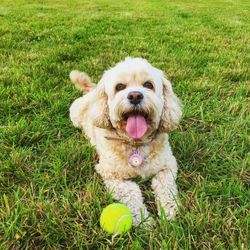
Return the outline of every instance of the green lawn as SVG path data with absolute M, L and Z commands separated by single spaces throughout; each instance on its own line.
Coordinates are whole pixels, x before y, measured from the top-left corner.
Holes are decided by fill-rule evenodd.
M 247 118 L 249 107 L 247 100 L 250 80 L 249 72 L 250 16 L 250 1 L 176 1 L 117 1 L 17 0 L 2 0 L 0 6 L 0 249 L 80 249 L 248 249 L 250 240 L 248 236 L 250 219 L 249 212 L 250 197 L 249 186 L 250 173 L 247 158 L 249 148 L 247 130 Z M 177 221 L 169 222 L 163 218 L 157 219 L 157 227 L 149 232 L 143 228 L 133 228 L 127 235 L 112 238 L 100 229 L 99 218 L 102 208 L 115 201 L 106 191 L 101 179 L 94 171 L 94 158 L 95 150 L 72 125 L 69 119 L 69 106 L 80 94 L 70 83 L 68 75 L 72 68 L 87 71 L 94 81 L 98 81 L 104 70 L 127 56 L 145 57 L 154 65 L 165 71 L 173 84 L 175 91 L 184 103 L 184 116 L 179 128 L 170 134 L 170 141 L 179 165 L 178 183 L 181 206 Z M 156 218 L 156 209 L 148 181 L 138 179 L 149 209 Z

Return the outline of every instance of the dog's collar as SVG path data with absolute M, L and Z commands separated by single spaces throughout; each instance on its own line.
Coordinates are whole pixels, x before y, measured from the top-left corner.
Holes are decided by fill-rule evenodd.
M 118 136 L 116 137 L 106 136 L 104 137 L 108 140 L 113 140 L 122 142 L 122 143 L 137 147 L 140 146 L 141 146 L 148 143 L 152 141 L 152 139 L 145 142 L 143 141 L 138 140 L 130 141 Z
M 153 141 L 155 138 L 157 134 L 158 130 L 156 130 L 153 134 L 147 141 L 133 140 L 134 141 L 127 140 L 121 137 L 116 133 L 117 137 L 107 136 L 104 137 L 108 140 L 114 140 L 119 141 L 123 143 L 131 146 L 135 148 L 133 154 L 129 156 L 128 161 L 129 165 L 134 168 L 138 168 L 142 165 L 144 161 L 143 156 L 138 153 L 138 148 Z
M 155 131 L 151 137 L 146 141 L 136 140 L 127 140 L 121 137 L 117 134 L 116 135 L 118 136 L 114 137 L 110 136 L 105 136 L 105 139 L 110 140 L 114 140 L 119 141 L 125 144 L 136 147 L 142 146 L 151 142 L 154 140 L 157 134 L 157 131 Z

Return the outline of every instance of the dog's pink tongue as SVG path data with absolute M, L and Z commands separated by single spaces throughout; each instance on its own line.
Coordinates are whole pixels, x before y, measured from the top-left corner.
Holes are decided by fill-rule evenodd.
M 138 115 L 129 116 L 129 117 L 127 121 L 126 128 L 127 133 L 132 137 L 136 139 L 140 138 L 144 135 L 147 130 L 147 125 L 146 121 L 144 117 L 139 115 Z

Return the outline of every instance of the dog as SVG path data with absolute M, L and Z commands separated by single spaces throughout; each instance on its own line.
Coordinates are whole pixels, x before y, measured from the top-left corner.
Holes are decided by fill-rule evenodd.
M 162 71 L 154 67 L 145 59 L 128 57 L 105 72 L 97 85 L 91 82 L 88 74 L 74 70 L 70 74 L 70 78 L 77 88 L 87 93 L 73 102 L 70 108 L 70 118 L 74 126 L 81 129 L 99 154 L 99 163 L 94 167 L 102 178 L 108 191 L 112 194 L 113 198 L 124 204 L 131 210 L 133 217 L 133 224 L 137 225 L 151 217 L 144 203 L 140 188 L 132 179 L 136 177 L 152 177 L 151 185 L 157 205 L 158 214 L 164 211 L 167 219 L 172 219 L 176 216 L 177 204 L 177 188 L 176 184 L 177 170 L 177 163 L 170 146 L 167 133 L 177 128 L 179 122 L 182 115 L 182 106 L 180 101 L 173 91 L 171 84 Z

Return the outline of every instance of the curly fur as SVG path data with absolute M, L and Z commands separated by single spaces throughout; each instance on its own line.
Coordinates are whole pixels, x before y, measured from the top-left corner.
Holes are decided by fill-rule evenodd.
M 90 91 L 74 101 L 70 108 L 70 118 L 75 126 L 82 129 L 85 134 L 90 140 L 92 145 L 95 145 L 100 160 L 95 169 L 102 177 L 107 188 L 112 194 L 115 199 L 127 205 L 133 213 L 133 221 L 134 225 L 138 225 L 142 219 L 149 216 L 147 209 L 143 202 L 143 198 L 139 187 L 136 183 L 129 179 L 140 176 L 144 178 L 152 175 L 152 187 L 158 206 L 158 212 L 165 211 L 167 218 L 171 219 L 175 216 L 177 189 L 175 182 L 177 171 L 177 166 L 175 158 L 172 153 L 168 140 L 168 135 L 164 132 L 168 132 L 176 128 L 180 119 L 182 114 L 180 101 L 174 93 L 171 84 L 166 78 L 163 72 L 149 64 L 145 59 L 137 58 L 126 58 L 126 59 L 104 73 L 100 81 L 97 85 L 93 84 L 87 75 L 78 71 L 74 71 L 70 75 L 71 80 L 82 90 Z M 135 90 L 142 92 L 145 97 L 141 109 L 146 112 L 149 116 L 148 130 L 141 139 L 144 144 L 138 148 L 138 153 L 142 155 L 145 159 L 143 165 L 138 168 L 132 168 L 128 162 L 128 157 L 135 152 L 135 147 L 130 144 L 132 140 L 125 131 L 124 125 L 123 114 L 130 110 L 131 106 L 128 102 L 127 97 L 128 93 Z M 116 83 L 127 83 L 127 89 L 118 92 L 114 91 Z M 154 90 L 145 89 L 142 85 L 147 79 L 154 83 Z M 109 140 L 106 138 L 114 136 L 121 138 L 129 143 L 121 143 L 121 140 Z M 153 134 L 154 138 L 151 143 L 146 143 Z

